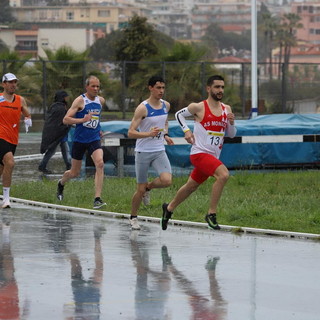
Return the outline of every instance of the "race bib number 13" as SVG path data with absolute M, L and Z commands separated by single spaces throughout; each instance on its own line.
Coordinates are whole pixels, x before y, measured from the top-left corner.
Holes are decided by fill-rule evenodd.
M 212 146 L 219 146 L 223 141 L 224 134 L 223 132 L 207 131 L 207 133 L 206 144 Z
M 87 128 L 94 129 L 96 129 L 99 123 L 99 116 L 93 115 L 90 121 L 88 121 L 82 124 Z

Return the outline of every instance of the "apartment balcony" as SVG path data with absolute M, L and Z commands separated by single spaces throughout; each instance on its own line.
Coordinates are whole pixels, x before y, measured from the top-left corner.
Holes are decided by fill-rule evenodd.
M 16 45 L 15 48 L 16 51 L 32 52 L 34 51 L 37 52 L 38 50 L 38 46 L 28 46 L 20 45 Z

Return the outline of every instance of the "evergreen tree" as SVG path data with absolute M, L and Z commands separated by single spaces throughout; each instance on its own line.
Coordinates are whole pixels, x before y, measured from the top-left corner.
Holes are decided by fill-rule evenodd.
M 123 31 L 121 30 L 115 30 L 117 31 L 113 31 L 109 34 L 105 36 L 107 37 L 97 39 L 93 45 L 91 46 L 89 54 L 90 58 L 96 61 L 102 61 L 100 60 L 109 61 L 116 61 L 116 44 L 123 35 Z
M 216 23 L 211 23 L 208 27 L 205 34 L 202 39 L 202 40 L 210 49 L 213 53 L 213 57 L 217 57 L 217 52 L 225 48 L 230 48 L 232 47 L 237 50 L 243 49 L 246 50 L 250 50 L 251 46 L 250 34 L 248 32 L 244 32 L 241 36 L 235 33 L 229 32 L 224 32 L 222 28 Z
M 9 0 L 0 0 L 0 24 L 5 24 L 5 25 L 15 21 L 15 19 L 12 14 L 12 10 L 9 3 Z
M 122 30 L 122 35 L 115 43 L 115 54 L 116 60 L 120 63 L 119 68 L 122 75 L 122 80 L 123 88 L 121 102 L 123 113 L 123 118 L 125 118 L 125 112 L 126 106 L 128 99 L 130 105 L 130 100 L 126 96 L 126 92 L 131 80 L 133 74 L 139 72 L 139 66 L 138 62 L 149 57 L 157 53 L 157 47 L 154 41 L 154 28 L 147 23 L 147 18 L 134 15 L 128 22 L 127 26 Z M 125 64 L 124 62 L 130 62 Z
M 117 61 L 139 61 L 146 58 L 151 55 L 155 54 L 157 52 L 157 48 L 153 38 L 154 32 L 154 28 L 147 23 L 147 18 L 134 15 L 128 22 L 128 26 L 124 29 L 122 37 L 117 41 L 116 55 Z

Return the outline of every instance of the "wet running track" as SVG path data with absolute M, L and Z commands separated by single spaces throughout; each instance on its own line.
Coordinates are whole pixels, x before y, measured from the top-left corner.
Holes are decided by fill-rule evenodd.
M 127 219 L 121 219 L 62 211 L 56 209 L 31 206 L 13 202 L 11 209 L 1 209 L 0 284 L 0 319 L 26 319 L 39 320 L 75 319 L 178 320 L 260 320 L 281 319 L 318 320 L 320 316 L 319 298 L 320 294 L 320 243 L 316 241 L 278 237 L 270 237 L 244 234 L 240 236 L 224 231 L 212 231 L 203 227 L 169 226 L 167 231 L 162 231 L 158 223 L 141 221 L 142 231 L 131 231 Z

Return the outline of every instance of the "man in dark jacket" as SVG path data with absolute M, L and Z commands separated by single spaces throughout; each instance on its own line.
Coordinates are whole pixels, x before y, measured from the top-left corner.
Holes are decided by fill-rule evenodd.
M 67 111 L 67 101 L 68 93 L 62 90 L 60 90 L 55 93 L 54 99 L 54 103 L 50 107 L 47 113 L 42 133 L 42 138 L 40 150 L 41 154 L 45 154 L 38 168 L 42 173 L 48 174 L 53 173 L 46 168 L 49 161 L 53 155 L 54 155 L 59 144 L 61 149 L 62 154 L 67 170 L 69 170 L 71 166 L 70 159 L 70 154 L 67 139 L 69 129 L 68 125 L 63 124 L 63 119 Z

